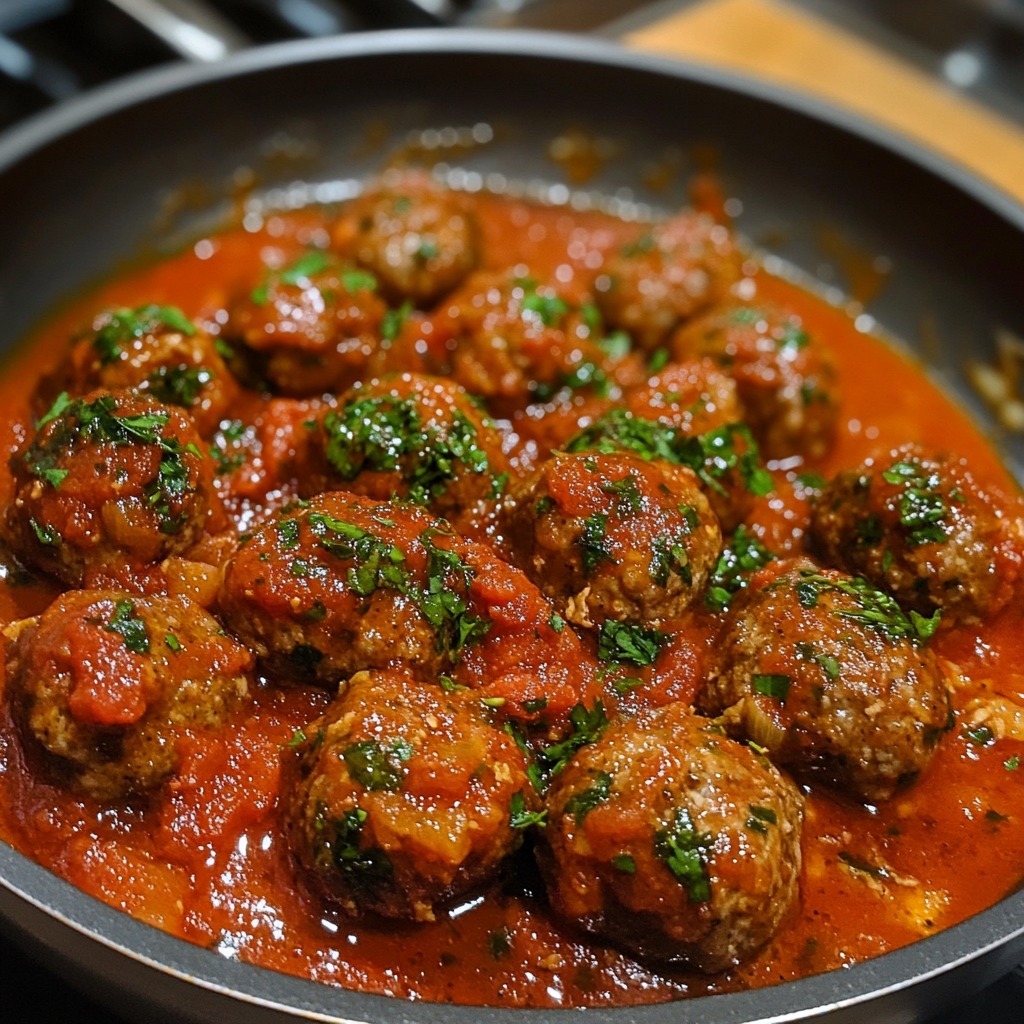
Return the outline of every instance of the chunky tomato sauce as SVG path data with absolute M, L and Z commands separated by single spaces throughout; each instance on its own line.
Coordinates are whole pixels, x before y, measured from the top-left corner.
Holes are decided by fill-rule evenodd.
M 518 854 L 503 880 L 438 914 L 434 922 L 402 924 L 351 919 L 304 893 L 280 826 L 278 806 L 282 748 L 325 708 L 330 696 L 319 686 L 258 686 L 253 703 L 225 728 L 188 735 L 177 775 L 151 798 L 105 805 L 67 793 L 52 781 L 5 713 L 0 728 L 0 834 L 8 843 L 107 904 L 221 955 L 332 984 L 403 997 L 510 1006 L 568 1007 L 643 1003 L 768 984 L 842 967 L 933 934 L 992 904 L 1017 886 L 1024 871 L 1024 821 L 1019 820 L 1024 767 L 1024 609 L 1019 599 L 989 622 L 940 632 L 934 643 L 940 655 L 958 666 L 955 722 L 923 777 L 875 809 L 808 786 L 799 904 L 773 941 L 749 963 L 717 976 L 653 966 L 580 935 L 551 915 L 529 853 Z M 854 327 L 851 317 L 792 284 L 758 271 L 749 282 L 750 298 L 776 301 L 797 312 L 809 332 L 828 340 L 841 384 L 840 428 L 833 449 L 818 463 L 796 467 L 826 475 L 911 440 L 964 455 L 980 482 L 1016 490 L 977 428 L 910 361 Z M 280 263 L 327 234 L 326 221 L 316 212 L 268 218 L 260 230 L 233 230 L 202 240 L 185 253 L 122 276 L 60 313 L 8 362 L 0 379 L 0 445 L 7 454 L 21 444 L 33 415 L 30 399 L 39 378 L 61 360 L 69 340 L 101 308 L 155 303 L 175 306 L 216 332 L 232 294 L 250 289 L 268 261 Z M 519 261 L 536 275 L 583 293 L 606 254 L 634 230 L 608 216 L 533 205 L 500 197 L 480 197 L 484 260 L 497 269 Z M 693 697 L 711 638 L 711 624 L 698 617 L 681 625 L 642 685 L 621 696 L 620 709 L 631 711 Z M 776 488 L 749 517 L 778 552 L 800 552 L 809 506 L 784 465 L 773 470 Z M 58 592 L 55 586 L 10 568 L 0 591 L 0 620 L 8 622 L 40 612 Z M 512 462 L 521 469 L 535 462 L 544 430 L 513 420 L 510 430 Z M 239 480 L 227 505 L 244 530 L 254 509 Z M 12 483 L 5 461 L 0 473 L 0 506 L 10 502 Z M 990 708 L 997 708 L 1006 727 L 978 731 Z M 559 415 L 586 415 L 585 396 Z M 233 416 L 261 400 L 246 392 Z M 288 458 L 269 445 L 263 459 Z

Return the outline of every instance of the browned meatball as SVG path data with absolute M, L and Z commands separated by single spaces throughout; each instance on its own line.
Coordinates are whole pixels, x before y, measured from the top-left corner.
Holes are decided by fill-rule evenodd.
M 404 174 L 387 177 L 347 204 L 332 230 L 333 242 L 340 252 L 374 274 L 387 298 L 394 303 L 408 300 L 421 307 L 429 305 L 454 288 L 478 264 L 479 228 L 470 197 L 438 186 L 425 177 Z
M 306 678 L 332 687 L 358 671 L 402 665 L 432 677 L 444 674 L 492 699 L 505 715 L 561 729 L 569 711 L 588 696 L 578 638 L 554 616 L 550 605 L 522 573 L 499 560 L 489 549 L 453 533 L 449 525 L 415 506 L 386 503 L 342 492 L 329 492 L 276 513 L 242 545 L 226 566 L 219 604 L 227 626 L 254 649 L 269 670 L 282 678 Z
M 336 408 L 328 409 L 318 422 L 317 440 L 323 452 L 328 484 L 380 499 L 401 498 L 421 504 L 456 523 L 471 520 L 485 503 L 492 502 L 503 492 L 509 469 L 499 430 L 458 385 L 438 378 L 408 373 L 356 385 L 341 398 Z
M 25 561 L 72 585 L 79 585 L 90 570 L 118 562 L 152 563 L 190 548 L 202 535 L 209 515 L 217 503 L 213 485 L 213 466 L 188 415 L 181 409 L 165 406 L 135 391 L 101 392 L 71 400 L 63 393 L 40 421 L 36 432 L 11 459 L 16 494 L 6 513 L 12 546 Z
M 724 970 L 752 956 L 772 937 L 797 897 L 801 858 L 802 799 L 793 785 L 748 747 L 732 741 L 678 702 L 613 725 L 598 741 L 580 749 L 544 797 L 549 816 L 538 854 L 553 907 L 561 916 L 646 958 L 684 963 L 710 973 Z
M 435 319 L 437 333 L 450 338 L 452 378 L 471 393 L 483 397 L 496 412 L 506 413 L 533 401 L 547 401 L 562 389 L 610 389 L 624 354 L 616 346 L 602 345 L 603 331 L 598 312 L 593 305 L 576 306 L 553 287 L 517 271 L 475 273 L 451 297 Z
M 566 617 L 580 625 L 599 625 L 607 619 L 643 623 L 679 616 L 701 591 L 722 549 L 721 529 L 691 469 L 661 461 L 649 461 L 629 453 L 601 454 L 555 454 L 516 488 L 508 515 L 509 537 L 518 562 L 546 595 L 566 609 Z
M 568 452 L 631 452 L 645 459 L 685 466 L 697 474 L 709 501 L 724 530 L 731 531 L 751 512 L 754 498 L 771 492 L 774 485 L 771 477 L 761 463 L 757 446 L 748 428 L 743 423 L 730 423 L 695 436 L 687 435 L 685 426 L 678 426 L 647 414 L 635 414 L 627 409 L 612 409 L 596 419 L 568 441 L 565 447 Z
M 696 706 L 707 714 L 720 715 L 730 733 L 758 742 L 775 761 L 810 779 L 820 779 L 871 803 L 889 798 L 899 785 L 913 779 L 927 766 L 944 731 L 950 725 L 951 705 L 941 664 L 926 643 L 936 624 L 914 613 L 905 616 L 895 601 L 860 578 L 821 568 L 806 560 L 771 563 L 735 597 L 714 650 Z
M 729 229 L 705 214 L 688 211 L 644 230 L 641 234 L 608 258 L 596 283 L 598 304 L 608 323 L 614 328 L 627 331 L 640 347 L 649 351 L 664 344 L 672 330 L 685 320 L 709 306 L 724 299 L 732 286 L 742 275 L 743 260 Z
M 243 408 L 246 418 L 224 420 L 211 440 L 210 452 L 216 464 L 218 489 L 225 506 L 242 529 L 258 518 L 298 497 L 300 489 L 309 480 L 323 476 L 314 426 L 328 404 L 318 399 L 272 398 L 255 406 Z
M 313 888 L 354 916 L 368 911 L 394 918 L 433 920 L 438 905 L 488 880 L 521 843 L 524 829 L 536 817 L 539 799 L 527 773 L 528 761 L 511 736 L 492 721 L 493 712 L 466 691 L 446 691 L 438 682 L 420 682 L 400 670 L 388 669 L 357 674 L 323 716 L 304 730 L 305 738 L 286 762 L 284 811 L 293 850 Z
M 810 530 L 812 544 L 827 563 L 861 575 L 893 593 L 903 606 L 928 615 L 940 608 L 944 619 L 975 623 L 1004 607 L 1017 591 L 1024 561 L 1024 521 L 1019 503 L 978 485 L 964 460 L 947 455 L 930 455 L 912 444 L 837 475 L 822 491 L 812 511 Z
M 73 395 L 81 395 L 97 389 L 112 390 L 133 387 L 146 392 L 161 402 L 186 408 L 204 437 L 210 436 L 238 398 L 238 386 L 210 335 L 200 329 L 177 308 L 151 304 L 134 308 L 107 309 L 95 318 L 89 331 L 78 338 L 70 350 L 65 368 L 64 386 Z
M 74 591 L 65 594 L 38 617 L 21 623 L 7 654 L 7 689 L 26 732 L 45 750 L 55 771 L 74 788 L 101 800 L 114 800 L 151 790 L 162 784 L 178 767 L 177 738 L 189 730 L 219 727 L 247 700 L 252 654 L 225 634 L 215 619 L 187 598 L 135 597 L 107 591 Z
M 313 248 L 288 265 L 267 271 L 263 281 L 233 304 L 226 334 L 240 341 L 256 359 L 269 383 L 280 391 L 293 396 L 316 395 L 348 387 L 358 379 L 378 345 L 387 308 L 377 292 L 377 279 L 367 271 L 343 266 L 330 254 Z
M 742 421 L 743 414 L 738 400 L 735 381 L 709 359 L 697 359 L 679 363 L 670 363 L 643 384 L 626 390 L 623 396 L 623 406 L 635 417 L 654 421 L 675 428 L 682 436 L 693 437 Z
M 805 330 L 798 316 L 774 307 L 731 304 L 716 309 L 683 326 L 672 339 L 672 350 L 677 358 L 713 357 L 735 380 L 744 415 L 767 459 L 782 459 L 796 454 L 816 460 L 828 452 L 836 430 L 838 402 L 834 361 L 829 349 Z

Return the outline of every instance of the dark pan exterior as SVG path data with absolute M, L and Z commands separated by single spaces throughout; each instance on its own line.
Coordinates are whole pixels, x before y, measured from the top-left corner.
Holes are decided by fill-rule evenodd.
M 935 376 L 989 422 L 961 375 L 967 358 L 991 359 L 997 326 L 1024 334 L 1021 276 L 1024 259 L 1024 210 L 963 172 L 887 133 L 795 95 L 712 70 L 630 54 L 609 45 L 545 34 L 446 32 L 390 33 L 277 46 L 205 68 L 172 67 L 102 91 L 39 119 L 0 140 L 0 351 L 6 351 L 57 302 L 153 247 L 154 224 L 168 245 L 227 207 L 212 201 L 229 195 L 239 167 L 254 169 L 258 190 L 362 177 L 378 168 L 395 147 L 425 130 L 489 124 L 495 136 L 490 144 L 451 151 L 445 161 L 483 176 L 500 172 L 513 184 L 564 181 L 548 154 L 549 140 L 572 128 L 613 142 L 615 154 L 585 186 L 597 194 L 666 209 L 685 201 L 685 174 L 669 189 L 644 194 L 645 171 L 674 152 L 709 146 L 730 194 L 743 199 L 739 230 L 812 275 L 835 272 L 816 244 L 822 228 L 834 229 L 857 250 L 888 259 L 893 271 L 870 311 L 883 328 L 918 349 Z M 262 1024 L 301 1020 L 379 1024 L 528 1024 L 580 1020 L 590 1024 L 738 1024 L 809 1019 L 897 1024 L 921 1019 L 988 984 L 1024 957 L 1024 893 L 1018 892 L 963 925 L 852 969 L 758 991 L 631 1010 L 523 1011 L 418 1004 L 340 991 L 231 962 L 163 934 L 93 901 L 0 843 L 0 925 L 49 963 L 62 965 L 70 979 L 135 1020 Z M 169 196 L 201 181 L 212 202 L 171 226 L 163 219 Z M 274 137 L 301 142 L 302 159 L 286 163 L 266 155 Z M 1019 479 L 1024 477 L 1024 444 L 992 433 Z M 390 144 L 369 146 L 384 127 Z

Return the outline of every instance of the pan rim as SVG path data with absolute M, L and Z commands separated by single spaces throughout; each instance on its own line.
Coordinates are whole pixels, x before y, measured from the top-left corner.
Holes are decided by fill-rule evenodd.
M 839 129 L 899 157 L 966 194 L 1023 233 L 1024 205 L 948 158 L 900 134 L 814 97 L 712 66 L 630 51 L 615 42 L 527 30 L 417 29 L 346 35 L 324 40 L 285 42 L 244 52 L 215 65 L 167 65 L 106 86 L 39 115 L 0 137 L 0 175 L 52 142 L 115 113 L 158 97 L 229 78 L 258 74 L 283 65 L 425 53 L 487 55 L 596 65 L 696 83 L 766 102 Z M 301 1019 L 346 1022 L 400 1019 L 404 1022 L 482 1024 L 521 1020 L 537 1022 L 572 1011 L 485 1008 L 418 1003 L 345 990 L 224 959 L 116 911 L 35 864 L 5 844 L 0 844 L 0 887 L 51 920 L 137 964 L 241 1002 Z M 1024 892 L 1019 891 L 964 922 L 898 950 L 848 968 L 761 989 L 639 1007 L 597 1008 L 585 1010 L 589 1024 L 659 1024 L 664 1021 L 763 1024 L 812 1018 L 889 996 L 978 960 L 1000 948 L 1024 941 Z

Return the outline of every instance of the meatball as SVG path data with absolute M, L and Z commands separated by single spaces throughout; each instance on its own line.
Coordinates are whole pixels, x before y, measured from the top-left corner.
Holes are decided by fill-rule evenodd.
M 184 410 L 162 405 L 136 391 L 97 392 L 73 400 L 62 394 L 39 422 L 35 434 L 10 458 L 16 496 L 6 512 L 9 535 L 16 553 L 28 563 L 75 587 L 93 570 L 114 562 L 153 563 L 189 549 L 203 534 L 210 513 L 216 506 L 212 460 L 202 450 L 196 429 Z
M 319 419 L 318 437 L 328 468 L 328 483 L 379 499 L 400 498 L 419 503 L 458 524 L 462 519 L 472 519 L 482 504 L 501 495 L 510 470 L 499 430 L 459 386 L 437 378 L 408 373 L 356 385 Z
M 612 725 L 598 741 L 581 749 L 555 779 L 544 799 L 549 816 L 537 854 L 554 909 L 564 918 L 645 958 L 683 963 L 706 972 L 722 971 L 752 956 L 772 937 L 797 897 L 801 858 L 802 800 L 794 786 L 753 750 L 729 739 L 678 702 Z
M 238 386 L 210 335 L 200 329 L 177 308 L 150 304 L 134 308 L 107 309 L 94 319 L 90 330 L 76 340 L 68 355 L 64 385 L 72 395 L 81 395 L 97 389 L 114 390 L 133 387 L 146 392 L 161 402 L 186 408 L 204 437 L 210 436 L 238 398 Z
M 682 327 L 672 338 L 672 350 L 677 358 L 709 357 L 717 361 L 735 380 L 744 415 L 767 459 L 781 459 L 796 455 L 818 460 L 829 451 L 835 434 L 838 408 L 835 366 L 830 350 L 806 331 L 798 316 L 778 308 L 731 304 L 717 308 Z
M 528 775 L 528 760 L 510 735 L 494 724 L 489 708 L 463 691 L 443 689 L 437 682 L 422 682 L 397 669 L 358 673 L 320 719 L 310 725 L 286 763 L 284 809 L 287 831 L 297 860 L 314 889 L 355 917 L 368 911 L 392 918 L 433 920 L 438 905 L 492 878 L 505 858 L 520 846 L 526 826 L 537 817 L 539 799 Z
M 425 177 L 406 174 L 387 177 L 345 206 L 332 231 L 334 246 L 348 258 L 375 275 L 386 298 L 397 303 L 407 300 L 420 307 L 428 306 L 458 285 L 477 264 L 479 247 L 479 228 L 470 198 L 438 186 Z
M 39 616 L 22 623 L 8 650 L 6 668 L 8 690 L 17 716 L 26 732 L 44 750 L 53 769 L 74 789 L 106 802 L 153 790 L 176 772 L 179 762 L 177 738 L 189 730 L 219 728 L 246 702 L 253 659 L 250 652 L 223 633 L 219 623 L 198 605 L 182 597 L 131 597 L 119 592 L 79 590 L 65 593 Z
M 1019 584 L 1024 556 L 1024 527 L 1020 505 L 978 485 L 964 460 L 947 455 L 928 455 L 919 446 L 909 445 L 835 476 L 821 493 L 811 512 L 810 541 L 825 562 L 861 575 L 893 593 L 903 606 L 927 615 L 939 608 L 949 621 L 976 622 L 993 614 L 1010 602 Z
M 708 359 L 697 359 L 679 363 L 670 363 L 643 384 L 626 390 L 622 404 L 634 417 L 654 421 L 676 429 L 682 436 L 693 437 L 742 421 L 743 415 L 738 400 L 735 381 Z
M 663 345 L 674 328 L 703 309 L 725 299 L 730 289 L 742 275 L 743 259 L 728 228 L 705 214 L 688 211 L 647 229 L 607 259 L 596 282 L 597 303 L 609 326 L 627 331 L 642 349 L 649 351 Z
M 255 359 L 271 386 L 292 396 L 311 396 L 346 388 L 357 380 L 377 347 L 387 309 L 377 292 L 378 282 L 370 272 L 341 265 L 335 258 L 323 250 L 311 249 L 286 266 L 266 271 L 263 281 L 233 304 L 226 333 L 239 340 Z
M 323 476 L 320 451 L 312 428 L 327 405 L 320 399 L 272 398 L 260 404 L 243 419 L 224 420 L 211 440 L 210 452 L 217 465 L 217 485 L 225 506 L 241 527 L 249 524 L 254 515 L 260 516 L 296 498 L 301 486 L 311 479 Z
M 748 428 L 742 423 L 727 424 L 690 437 L 683 428 L 646 415 L 636 415 L 627 409 L 613 409 L 596 419 L 567 442 L 565 450 L 575 453 L 593 451 L 608 453 L 622 451 L 634 453 L 645 459 L 685 466 L 696 473 L 723 529 L 731 532 L 750 513 L 755 497 L 771 493 L 774 483 L 761 463 L 758 448 Z
M 614 346 L 601 346 L 603 334 L 596 306 L 571 304 L 556 288 L 517 271 L 474 273 L 451 297 L 435 319 L 437 332 L 451 338 L 451 377 L 468 391 L 485 399 L 496 412 L 509 413 L 532 401 L 548 401 L 562 388 L 608 390 L 622 356 Z
M 561 728 L 568 712 L 588 695 L 579 642 L 524 575 L 499 560 L 489 549 L 453 533 L 448 524 L 413 506 L 384 503 L 342 492 L 330 492 L 278 512 L 246 540 L 226 566 L 219 605 L 227 626 L 256 652 L 267 669 L 282 679 L 299 678 L 333 686 L 359 671 L 402 665 L 432 677 L 444 674 L 491 699 L 506 715 L 545 727 Z
M 701 591 L 722 549 L 721 529 L 691 469 L 660 461 L 649 461 L 629 453 L 601 454 L 556 454 L 516 487 L 508 517 L 509 539 L 518 562 L 548 597 L 565 607 L 567 619 L 583 626 L 598 625 L 607 620 L 642 623 L 675 617 L 683 612 Z
M 936 622 L 913 613 L 905 616 L 895 601 L 863 580 L 801 560 L 772 563 L 750 581 L 748 588 L 735 596 L 714 649 L 696 706 L 704 713 L 718 716 L 731 734 L 753 740 L 765 748 L 772 759 L 811 780 L 819 779 L 870 803 L 889 798 L 898 786 L 911 780 L 927 766 L 941 736 L 951 723 L 951 701 L 940 662 L 926 644 Z

